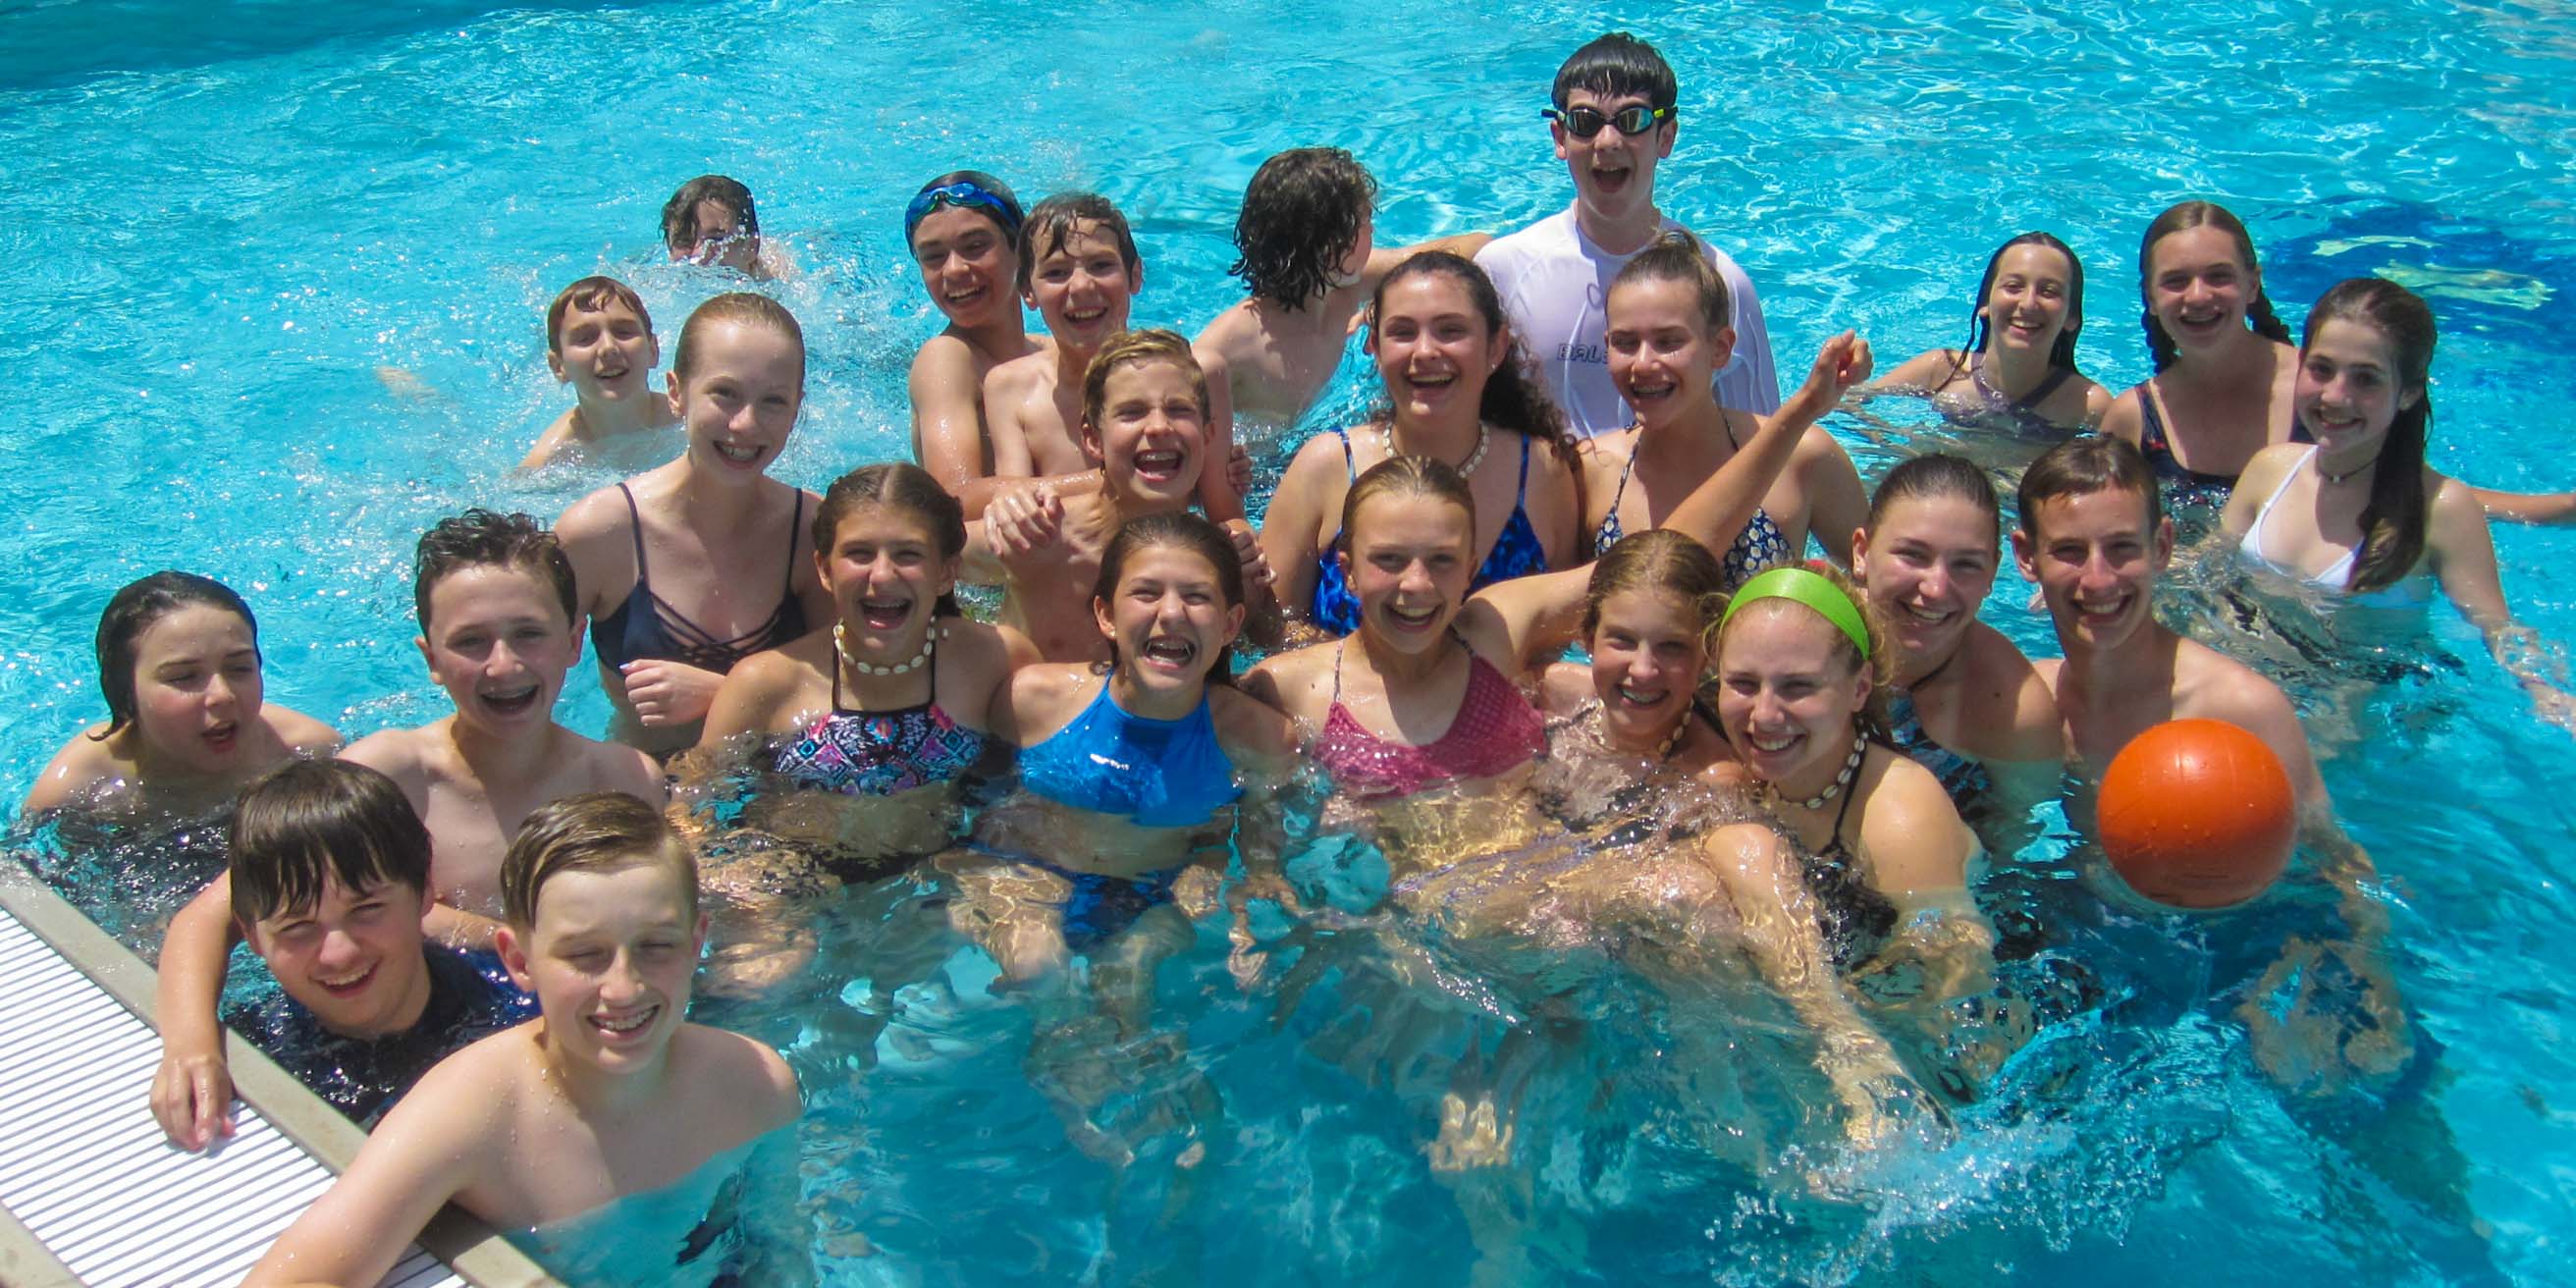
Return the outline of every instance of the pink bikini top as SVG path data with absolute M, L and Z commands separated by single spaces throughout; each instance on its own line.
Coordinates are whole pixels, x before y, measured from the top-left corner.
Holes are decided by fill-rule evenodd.
M 1363 800 L 1406 796 L 1452 780 L 1495 777 L 1534 759 L 1544 748 L 1543 718 L 1519 691 L 1483 659 L 1471 654 L 1468 686 L 1448 730 L 1432 743 L 1418 746 L 1379 738 L 1363 726 L 1340 701 L 1341 652 L 1336 650 L 1333 700 L 1313 753 L 1339 789 Z

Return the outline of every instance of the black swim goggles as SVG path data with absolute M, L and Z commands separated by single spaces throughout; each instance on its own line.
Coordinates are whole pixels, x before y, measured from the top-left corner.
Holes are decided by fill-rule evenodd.
M 1614 127 L 1624 136 L 1636 136 L 1645 133 L 1674 116 L 1676 108 L 1670 106 L 1654 108 L 1636 103 L 1609 115 L 1589 106 L 1578 106 L 1563 110 L 1551 108 L 1542 111 L 1542 116 L 1558 123 L 1573 137 L 1588 140 L 1597 135 L 1605 125 Z

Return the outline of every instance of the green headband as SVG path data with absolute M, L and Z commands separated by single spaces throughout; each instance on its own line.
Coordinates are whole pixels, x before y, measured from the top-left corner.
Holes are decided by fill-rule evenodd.
M 1787 599 L 1811 608 L 1841 630 L 1857 647 L 1865 661 L 1870 657 L 1871 643 L 1864 617 L 1851 598 L 1825 576 L 1804 567 L 1786 566 L 1771 569 L 1752 578 L 1733 594 L 1720 620 L 1720 631 L 1747 604 L 1760 599 Z

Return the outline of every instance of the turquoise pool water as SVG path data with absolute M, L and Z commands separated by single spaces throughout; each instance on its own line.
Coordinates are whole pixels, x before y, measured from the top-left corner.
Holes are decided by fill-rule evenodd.
M 0 22 L 0 348 L 13 400 L 0 458 L 13 504 L 0 544 L 0 680 L 11 800 L 64 735 L 98 711 L 87 636 L 114 586 L 168 564 L 223 576 L 262 611 L 273 696 L 359 733 L 440 713 L 409 642 L 408 549 L 429 518 L 471 502 L 553 513 L 602 477 L 503 478 L 560 399 L 540 360 L 539 311 L 563 282 L 605 268 L 638 285 L 669 336 L 713 280 L 659 263 L 657 208 L 678 181 L 708 169 L 744 178 L 807 272 L 781 289 L 813 344 L 810 402 L 780 473 L 806 485 L 902 450 L 902 370 L 934 318 L 900 250 L 900 205 L 924 177 L 965 164 L 998 170 L 1025 195 L 1095 186 L 1135 219 L 1149 265 L 1137 319 L 1192 330 L 1234 297 L 1228 236 L 1244 180 L 1274 150 L 1323 142 L 1349 147 L 1381 178 L 1383 239 L 1522 225 L 1571 199 L 1536 114 L 1557 61 L 1608 18 L 1541 4 L 545 7 L 126 4 L 21 5 Z M 804 1144 L 828 1269 L 849 1281 L 1462 1279 L 1487 1213 L 1514 1213 L 1527 1277 L 1892 1283 L 2228 1280 L 2553 1283 L 2576 1222 L 2576 1073 L 2569 1048 L 2568 735 L 2534 724 L 2447 611 L 2436 631 L 2462 664 L 2318 726 L 2343 816 L 2388 876 L 2402 980 L 2447 1069 L 2397 1118 L 2321 1123 L 2290 1115 L 2195 996 L 2263 927 L 2088 918 L 2053 866 L 2031 881 L 2114 1007 L 2078 1000 L 1949 1145 L 1834 1175 L 1823 1199 L 1747 1179 L 1788 1131 L 1761 1076 L 1776 1023 L 1745 998 L 1698 1008 L 1752 1022 L 1714 1037 L 1617 972 L 1577 972 L 1540 994 L 1459 988 L 1445 1018 L 1400 1020 L 1345 974 L 1298 997 L 1236 991 L 1214 932 L 1164 970 L 1161 1015 L 1187 1055 L 1124 1052 L 1126 1084 L 1221 1099 L 1224 1124 L 1196 1170 L 1154 1153 L 1121 1176 L 1074 1152 L 1021 1068 L 1032 1024 L 952 957 L 949 985 L 906 992 L 876 1068 L 862 1072 L 843 1004 L 717 1011 L 793 1049 L 814 1099 Z M 2053 228 L 2088 260 L 2086 366 L 2114 388 L 2143 376 L 2130 262 L 2145 219 L 2185 195 L 2220 199 L 2251 223 L 2287 316 L 2338 277 L 2381 270 L 2423 288 L 2441 316 L 2436 464 L 2495 486 L 2576 488 L 2559 445 L 2576 283 L 2576 15 L 2560 4 L 2118 3 L 2051 11 L 1876 0 L 1832 9 L 1681 4 L 1631 14 L 1682 70 L 1682 142 L 1662 173 L 1664 204 L 1725 244 L 1760 285 L 1784 370 L 1798 370 L 1829 328 L 1859 326 L 1888 360 L 1958 338 L 1983 255 L 2013 231 Z M 1423 1160 L 1448 1062 L 1470 1048 L 1534 1074 L 1515 1165 L 1451 1186 Z M 2544 634 L 2576 638 L 2566 532 L 2499 532 L 2508 593 Z M 823 959 L 847 975 L 880 935 L 872 909 L 827 917 Z M 2388 1173 L 2452 1184 L 2492 1237 L 2476 1249 L 2464 1213 L 2397 1194 Z M 1379 1014 L 1440 1056 L 1417 1066 L 1366 1046 Z M 2007 580 L 1988 613 L 2028 645 L 2046 635 Z M 604 724 L 596 681 L 577 675 L 566 718 Z M 2447 1120 L 2455 1167 L 2412 1133 L 2428 1110 Z M 2327 678 L 2267 654 L 2322 710 Z M 425 392 L 389 394 L 384 367 L 417 374 Z M 1866 471 L 1886 457 L 1842 422 Z

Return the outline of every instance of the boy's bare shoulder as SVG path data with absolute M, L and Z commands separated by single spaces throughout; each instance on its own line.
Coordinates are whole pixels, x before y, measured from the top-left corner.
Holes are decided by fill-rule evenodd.
M 1192 341 L 1192 348 L 1203 364 L 1211 357 L 1226 362 L 1237 361 L 1250 352 L 1257 352 L 1262 329 L 1251 300 L 1245 299 L 1234 303 L 1219 313 Z
M 2233 658 L 2190 639 L 2177 640 L 2171 718 L 2205 718 L 2223 720 L 2266 736 L 2299 726 L 2296 711 L 2282 690 L 2263 675 Z
M 465 1136 L 480 1129 L 508 1134 L 539 1074 L 533 1032 L 542 1019 L 531 1019 L 480 1039 L 451 1053 L 426 1072 L 389 1112 L 385 1126 L 395 1125 L 399 1119 L 425 1118 L 442 1132 Z M 460 1146 L 472 1143 L 469 1139 L 457 1141 Z
M 521 471 L 535 471 L 575 454 L 582 441 L 576 407 L 564 410 L 542 431 L 518 466 Z
M 988 400 L 998 397 L 1024 397 L 1047 384 L 1045 378 L 1053 369 L 1053 354 L 1032 353 L 995 364 L 984 378 Z
M 685 1079 L 684 1098 L 702 1106 L 708 1113 L 734 1115 L 744 1137 L 763 1134 L 795 1119 L 802 1110 L 801 1087 L 792 1068 L 775 1049 L 749 1036 L 710 1026 L 688 1022 L 674 1034 L 673 1055 Z
M 561 762 L 568 771 L 558 777 L 563 790 L 552 794 L 560 797 L 586 790 L 620 791 L 654 803 L 666 800 L 667 792 L 661 768 L 647 753 L 628 745 L 597 740 L 558 726 L 567 754 Z
M 416 795 L 435 774 L 435 759 L 428 734 L 437 724 L 415 729 L 397 728 L 383 729 L 352 742 L 339 753 L 340 758 L 378 770 L 405 788 L 407 794 Z
M 924 342 L 917 351 L 910 369 L 911 376 L 915 381 L 927 379 L 973 378 L 976 356 L 973 347 L 960 337 L 943 330 Z

